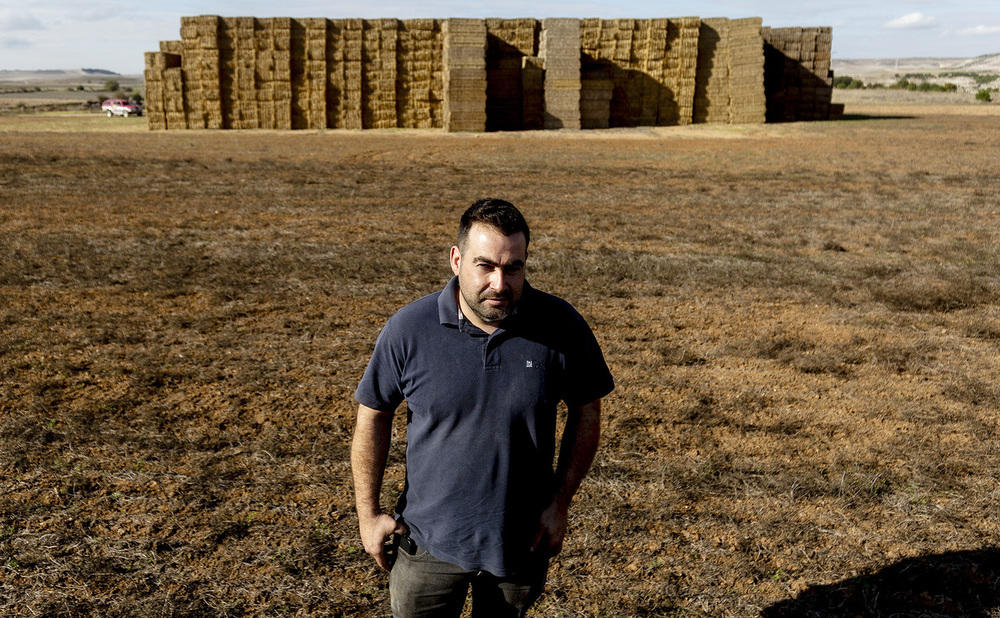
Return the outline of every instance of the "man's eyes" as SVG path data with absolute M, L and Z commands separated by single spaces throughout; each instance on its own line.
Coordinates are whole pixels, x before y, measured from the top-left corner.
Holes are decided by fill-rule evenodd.
M 506 274 L 516 274 L 522 271 L 524 267 L 518 265 L 501 268 Z M 498 269 L 499 267 L 495 265 L 486 263 L 477 264 L 478 268 L 486 272 L 490 272 Z

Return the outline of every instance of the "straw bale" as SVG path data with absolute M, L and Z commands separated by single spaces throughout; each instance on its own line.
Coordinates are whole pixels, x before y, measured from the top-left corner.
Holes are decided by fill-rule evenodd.
M 486 102 L 486 85 L 484 81 L 481 86 L 471 87 L 459 87 L 452 85 L 449 89 L 449 95 L 448 99 L 453 103 L 460 102 L 470 102 L 485 106 Z
M 187 129 L 187 116 L 182 112 L 171 112 L 165 114 L 165 123 L 168 130 Z
M 349 130 L 359 130 L 363 128 L 362 121 L 362 113 L 358 110 L 346 110 L 341 112 L 341 116 L 339 122 L 339 128 Z
M 147 52 L 144 54 L 145 60 L 145 69 L 152 72 L 154 79 L 161 79 L 159 74 L 163 71 L 170 68 L 177 68 L 181 67 L 181 55 L 172 53 L 160 52 Z
M 486 64 L 485 47 L 450 47 L 446 45 L 444 49 L 444 54 L 447 59 L 447 63 L 451 66 L 459 66 L 471 68 L 481 67 L 485 68 Z
M 469 18 L 450 18 L 442 21 L 441 27 L 443 32 L 450 34 L 454 34 L 462 32 L 481 32 L 485 34 L 486 26 L 482 20 Z
M 461 111 L 453 110 L 448 113 L 449 119 L 452 125 L 460 125 L 465 128 L 458 130 L 471 131 L 482 131 L 486 121 L 486 111 Z
M 159 44 L 160 52 L 178 55 L 184 53 L 184 44 L 182 40 L 174 40 L 170 41 L 160 41 Z
M 581 114 L 583 118 L 594 118 L 609 117 L 610 113 L 610 99 L 587 99 L 580 102 Z M 585 126 L 583 128 L 593 128 Z
M 325 61 L 327 47 L 325 39 L 321 39 L 319 40 L 312 40 L 307 42 L 305 48 L 306 59 L 316 61 Z
M 426 30 L 431 31 L 436 27 L 436 20 L 432 19 L 408 19 L 401 22 L 402 26 L 409 30 L 414 31 Z
M 581 81 L 579 78 L 573 79 L 550 79 L 546 76 L 545 83 L 545 87 L 546 91 L 553 90 L 569 90 L 578 93 L 581 86 Z
M 163 81 L 159 79 L 152 81 L 146 81 L 146 103 L 147 109 L 153 107 L 161 111 L 165 102 L 164 99 L 165 90 Z
M 481 33 L 475 32 L 460 32 L 456 33 L 450 32 L 445 32 L 445 45 L 451 48 L 457 48 L 468 47 L 477 48 L 481 46 L 485 49 L 486 43 L 486 35 L 485 31 Z

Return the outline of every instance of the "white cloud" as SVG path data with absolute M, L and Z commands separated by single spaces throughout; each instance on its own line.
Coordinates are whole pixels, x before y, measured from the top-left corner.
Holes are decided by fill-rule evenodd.
M 2 37 L 0 40 L 0 49 L 26 49 L 32 46 L 32 42 L 15 37 Z
M 28 14 L 8 14 L 0 16 L 0 30 L 7 32 L 31 30 L 42 30 L 44 27 L 41 21 L 32 15 Z
M 972 28 L 963 29 L 958 32 L 959 35 L 966 36 L 995 35 L 1000 34 L 1000 26 L 989 26 L 979 25 Z
M 932 27 L 937 23 L 936 18 L 924 15 L 923 13 L 918 12 L 905 15 L 901 17 L 888 22 L 885 26 L 891 29 L 924 29 Z

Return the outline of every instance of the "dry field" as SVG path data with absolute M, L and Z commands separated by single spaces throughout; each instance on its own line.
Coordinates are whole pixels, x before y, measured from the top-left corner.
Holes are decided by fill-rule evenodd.
M 27 113 L 86 110 L 89 103 L 113 97 L 112 93 L 104 92 L 103 85 L 109 78 L 119 82 L 126 94 L 134 92 L 144 94 L 145 89 L 142 75 L 125 75 L 96 71 L 18 71 L 0 70 L 0 115 L 15 115 Z
M 144 132 L 141 119 L 102 125 L 76 116 L 0 117 L 0 616 L 387 616 L 387 579 L 359 548 L 348 464 L 354 389 L 382 322 L 400 305 L 443 286 L 458 214 L 477 197 L 499 195 L 521 206 L 534 227 L 530 281 L 571 301 L 592 323 L 618 383 L 606 403 L 602 449 L 572 511 L 572 531 L 535 616 L 991 616 L 1000 611 L 1000 447 L 1000 251 L 997 247 L 1000 107 L 857 107 L 841 122 L 741 127 L 706 126 L 605 132 L 454 135 L 435 132 Z M 398 421 L 385 502 L 390 504 L 402 481 L 403 424 Z

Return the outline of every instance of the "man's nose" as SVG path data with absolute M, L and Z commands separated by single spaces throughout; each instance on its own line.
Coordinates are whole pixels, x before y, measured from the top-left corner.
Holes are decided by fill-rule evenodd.
M 509 287 L 509 282 L 506 275 L 503 271 L 498 269 L 493 275 L 490 282 L 493 289 L 497 291 L 503 291 Z

